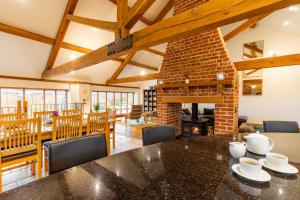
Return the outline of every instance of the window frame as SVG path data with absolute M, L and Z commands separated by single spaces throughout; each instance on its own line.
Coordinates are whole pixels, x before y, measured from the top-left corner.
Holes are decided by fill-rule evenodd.
M 120 113 L 117 115 L 121 115 L 128 114 L 130 111 L 131 110 L 127 107 L 129 106 L 128 101 L 129 103 L 128 99 L 130 95 L 127 94 L 132 94 L 131 98 L 133 99 L 131 101 L 133 106 L 135 103 L 135 98 L 134 98 L 137 92 L 130 92 L 112 91 L 94 90 L 92 90 L 91 93 L 91 98 L 93 95 L 93 93 L 96 93 L 97 99 L 96 97 L 97 101 L 94 103 L 100 103 L 99 94 L 101 93 L 105 93 L 106 98 L 105 101 L 105 107 L 107 110 L 108 106 L 108 93 L 112 93 L 113 94 L 114 104 L 112 108 L 115 109 L 116 107 L 116 93 L 120 94 Z M 126 113 L 123 112 L 122 105 L 123 101 L 122 98 L 123 94 L 126 94 Z M 94 105 L 92 100 L 91 102 L 91 106 L 92 110 L 94 110 L 93 108 L 95 104 Z

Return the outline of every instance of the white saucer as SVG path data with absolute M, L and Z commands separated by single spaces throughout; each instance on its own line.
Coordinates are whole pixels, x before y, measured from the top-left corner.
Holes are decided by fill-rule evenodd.
M 291 174 L 296 174 L 298 173 L 298 169 L 295 167 L 289 164 L 287 166 L 285 169 L 275 168 L 267 165 L 266 160 L 267 159 L 260 159 L 259 161 L 262 165 L 264 167 L 273 171 L 280 172 L 278 173 Z
M 271 180 L 271 177 L 269 173 L 263 170 L 261 170 L 261 173 L 254 177 L 255 176 L 251 176 L 251 177 L 242 173 L 240 170 L 240 166 L 239 164 L 235 164 L 233 165 L 232 166 L 232 170 L 238 175 L 249 180 L 257 182 L 261 182 L 262 183 L 267 182 Z

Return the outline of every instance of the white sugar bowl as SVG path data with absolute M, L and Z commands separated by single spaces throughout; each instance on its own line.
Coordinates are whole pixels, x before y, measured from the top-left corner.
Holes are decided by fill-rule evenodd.
M 244 157 L 244 156 L 246 153 L 246 143 L 244 142 L 230 142 L 229 144 L 229 148 L 231 156 L 237 159 Z

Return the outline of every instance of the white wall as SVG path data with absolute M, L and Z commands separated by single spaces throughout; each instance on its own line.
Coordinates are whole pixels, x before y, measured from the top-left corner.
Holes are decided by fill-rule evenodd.
M 242 96 L 242 83 L 240 79 L 240 90 L 239 113 L 241 115 L 249 116 L 249 122 L 260 123 L 264 120 L 291 120 L 300 122 L 300 66 L 291 66 L 287 67 L 263 69 L 263 96 Z M 259 25 L 254 29 L 250 29 L 227 42 L 227 46 L 233 61 L 238 61 L 242 60 L 243 44 L 249 42 L 264 40 L 265 48 L 264 56 L 268 58 L 271 52 L 275 52 L 277 56 L 291 54 L 300 52 L 300 38 L 298 35 L 294 35 L 264 26 Z M 229 26 L 222 29 L 223 33 L 227 32 L 231 29 Z

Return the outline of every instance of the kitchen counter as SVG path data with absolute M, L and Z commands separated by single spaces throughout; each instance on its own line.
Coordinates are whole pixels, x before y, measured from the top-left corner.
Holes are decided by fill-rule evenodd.
M 25 199 L 53 199 L 57 200 L 64 199 L 175 199 L 270 199 L 274 200 L 279 199 L 300 199 L 300 182 L 299 175 L 288 176 L 284 176 L 274 172 L 269 172 L 272 176 L 272 180 L 268 183 L 262 184 L 258 184 L 244 180 L 232 173 L 231 165 L 239 162 L 230 156 L 228 149 L 228 142 L 232 140 L 230 137 L 197 137 L 152 145 L 129 151 L 118 154 L 102 159 L 83 164 L 9 191 L 1 194 L 0 199 L 16 200 Z M 299 170 L 300 164 L 294 164 Z

